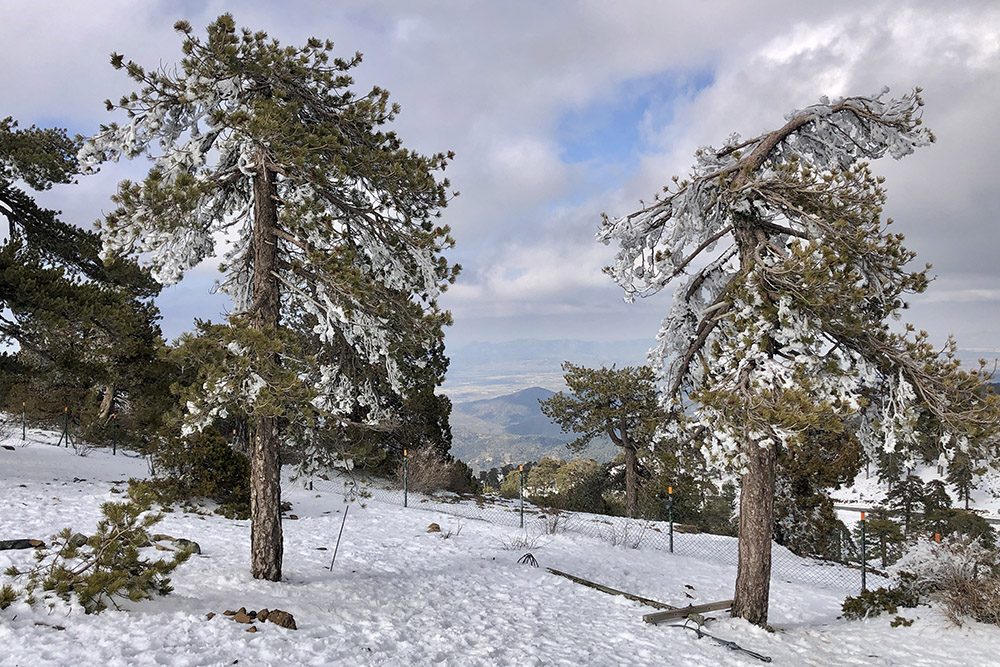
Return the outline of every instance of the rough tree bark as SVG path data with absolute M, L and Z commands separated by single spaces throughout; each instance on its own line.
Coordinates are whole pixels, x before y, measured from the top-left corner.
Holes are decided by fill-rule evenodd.
M 103 421 L 109 420 L 114 410 L 114 401 L 116 392 L 113 384 L 109 384 L 106 388 L 98 411 L 98 420 Z
M 747 457 L 747 472 L 741 477 L 741 496 L 739 522 L 738 571 L 735 591 L 731 614 L 762 626 L 767 622 L 771 560 L 771 545 L 774 497 L 776 486 L 776 454 L 773 444 L 762 448 L 758 443 L 747 441 L 744 451 Z
M 282 530 L 280 512 L 280 467 L 278 418 L 273 416 L 258 416 L 252 427 L 250 448 L 251 522 L 251 573 L 254 578 L 275 581 L 281 580 L 283 549 Z M 252 324 L 256 330 L 276 332 L 280 317 L 280 287 L 277 277 L 277 218 L 275 173 L 269 169 L 262 151 L 254 184 L 253 275 L 253 299 Z
M 629 518 L 636 518 L 638 511 L 638 478 L 637 447 L 628 437 L 624 438 L 625 470 L 625 484 L 626 490 L 625 497 L 626 511 Z

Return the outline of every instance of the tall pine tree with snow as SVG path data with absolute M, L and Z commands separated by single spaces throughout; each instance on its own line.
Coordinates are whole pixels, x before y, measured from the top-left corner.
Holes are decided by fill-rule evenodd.
M 676 179 L 651 203 L 622 218 L 605 218 L 598 240 L 619 245 L 615 263 L 608 270 L 630 299 L 673 287 L 673 306 L 662 326 L 653 356 L 671 406 L 680 410 L 688 398 L 695 404 L 686 428 L 704 436 L 715 459 L 730 465 L 741 474 L 740 544 L 733 614 L 762 625 L 767 621 L 776 454 L 779 449 L 796 448 L 810 431 L 835 429 L 849 417 L 859 420 L 859 440 L 871 458 L 877 448 L 907 457 L 923 427 L 938 435 L 945 452 L 963 451 L 973 439 L 996 437 L 997 403 L 981 389 L 982 376 L 963 370 L 954 358 L 954 341 L 939 353 L 922 332 L 897 333 L 888 325 L 905 306 L 905 294 L 922 292 L 928 285 L 927 271 L 907 268 L 914 256 L 881 216 L 886 194 L 865 161 L 889 154 L 899 159 L 934 139 L 921 123 L 919 91 L 891 100 L 884 91 L 878 95 L 830 100 L 790 113 L 781 127 L 748 140 L 732 135 L 721 148 L 701 147 L 689 179 Z M 924 409 L 934 418 L 917 419 Z
M 108 160 L 146 156 L 155 163 L 142 183 L 122 182 L 113 200 L 119 205 L 101 224 L 105 251 L 143 254 L 157 279 L 168 284 L 225 245 L 221 288 L 233 298 L 234 311 L 223 331 L 216 328 L 214 361 L 203 369 L 200 391 L 187 402 L 189 429 L 203 427 L 236 405 L 249 422 L 251 470 L 251 572 L 256 579 L 280 580 L 282 555 L 279 441 L 282 429 L 298 428 L 300 433 L 334 423 L 391 421 L 389 396 L 401 392 L 414 364 L 439 341 L 441 328 L 451 317 L 437 306 L 437 298 L 458 273 L 441 254 L 453 244 L 448 229 L 434 221 L 448 201 L 447 182 L 436 177 L 451 155 L 424 156 L 406 149 L 394 132 L 383 129 L 399 111 L 381 88 L 357 95 L 348 72 L 360 62 L 360 53 L 349 59 L 331 58 L 332 43 L 311 38 L 300 48 L 282 46 L 264 33 L 238 29 L 228 13 L 208 26 L 206 39 L 197 37 L 187 22 L 178 22 L 184 56 L 178 67 L 146 69 L 115 54 L 111 65 L 123 69 L 142 88 L 107 108 L 124 112 L 125 121 L 104 126 L 82 149 L 79 160 L 86 170 Z
M 72 183 L 78 171 L 76 155 L 81 142 L 60 129 L 22 128 L 13 118 L 0 119 L 0 216 L 7 221 L 7 234 L 0 247 L 0 343 L 17 345 L 15 372 L 7 372 L 2 385 L 13 388 L 7 399 L 20 410 L 22 400 L 29 402 L 33 416 L 61 416 L 66 405 L 87 424 L 106 423 L 128 401 L 144 391 L 155 374 L 157 352 L 162 343 L 157 322 L 159 314 L 152 300 L 161 288 L 133 262 L 114 257 L 100 258 L 101 244 L 99 235 L 58 219 L 58 213 L 39 206 L 32 193 Z

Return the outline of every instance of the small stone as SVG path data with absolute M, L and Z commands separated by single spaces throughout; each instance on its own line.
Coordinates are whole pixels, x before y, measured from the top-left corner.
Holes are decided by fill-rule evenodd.
M 78 548 L 84 546 L 89 538 L 81 533 L 74 533 L 69 539 L 67 543 L 70 547 Z
M 237 613 L 242 613 L 246 614 L 247 612 L 246 608 L 245 607 L 241 607 L 238 611 Z
M 436 523 L 432 523 L 428 526 L 427 533 L 440 533 L 441 529 L 440 525 Z
M 287 518 L 291 520 L 298 520 L 299 518 L 298 516 L 294 514 L 290 514 Z
M 233 620 L 239 623 L 250 624 L 252 620 L 251 617 L 242 610 L 241 610 L 233 616 Z
M 291 613 L 280 610 L 272 610 L 268 615 L 267 620 L 276 624 L 282 627 L 294 630 L 298 628 Z
M 157 541 L 168 541 L 173 542 L 176 540 L 172 536 L 165 534 L 155 534 L 151 536 L 152 541 L 156 542 Z
M 267 620 L 270 612 L 266 607 L 257 612 L 257 619 L 263 622 Z
M 226 616 L 233 616 L 238 612 L 231 610 L 226 610 L 222 613 Z
M 213 612 L 208 612 L 206 615 L 206 619 L 209 620 L 210 620 L 216 616 L 217 615 Z
M 201 554 L 201 550 L 200 545 L 196 542 L 182 538 L 180 538 L 174 541 L 175 546 L 182 551 L 188 551 L 194 554 Z
M 257 626 L 253 625 L 251 627 L 246 630 L 246 632 L 250 633 L 254 633 L 258 632 Z

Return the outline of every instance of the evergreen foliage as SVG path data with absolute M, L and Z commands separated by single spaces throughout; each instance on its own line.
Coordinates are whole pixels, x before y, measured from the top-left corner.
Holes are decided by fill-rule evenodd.
M 798 448 L 815 429 L 844 430 L 848 421 L 858 423 L 858 440 L 871 459 L 878 450 L 895 454 L 911 469 L 922 433 L 934 434 L 946 458 L 969 447 L 988 448 L 997 439 L 998 407 L 996 397 L 982 391 L 983 373 L 963 369 L 955 357 L 956 345 L 952 339 L 942 351 L 910 326 L 899 334 L 888 325 L 905 307 L 907 294 L 924 292 L 929 282 L 927 271 L 908 268 L 914 256 L 882 216 L 886 193 L 866 162 L 888 154 L 899 159 L 934 139 L 922 124 L 919 92 L 887 100 L 887 89 L 876 95 L 827 100 L 789 114 L 783 127 L 747 140 L 732 134 L 721 148 L 702 147 L 688 181 L 675 178 L 655 200 L 623 218 L 606 218 L 597 238 L 619 246 L 615 264 L 607 270 L 630 297 L 651 295 L 674 283 L 674 304 L 662 327 L 651 360 L 666 388 L 665 401 L 680 416 L 689 398 L 695 406 L 681 426 L 705 437 L 712 460 L 741 473 L 740 554 L 733 614 L 763 626 L 767 618 L 777 450 Z
M 975 487 L 976 479 L 985 472 L 985 467 L 976 466 L 968 452 L 957 452 L 947 468 L 946 479 L 956 492 L 958 501 L 964 502 L 964 507 L 968 511 L 971 492 Z
M 854 597 L 848 596 L 842 606 L 843 617 L 849 620 L 859 620 L 878 616 L 884 613 L 891 614 L 896 614 L 899 607 L 910 608 L 916 607 L 919 601 L 919 597 L 906 586 L 890 586 L 864 591 L 858 596 Z
M 855 553 L 849 530 L 836 516 L 829 491 L 850 483 L 860 470 L 861 462 L 858 442 L 851 430 L 839 431 L 814 430 L 797 447 L 779 449 L 777 461 L 777 488 L 774 511 L 774 540 L 799 555 L 842 560 L 847 559 Z
M 138 408 L 136 398 L 143 394 L 145 405 L 155 401 L 159 372 L 157 358 L 163 343 L 157 323 L 160 315 L 152 302 L 160 287 L 134 263 L 110 255 L 102 261 L 98 235 L 58 220 L 57 212 L 40 208 L 20 184 L 39 192 L 72 181 L 77 171 L 76 153 L 81 139 L 70 139 L 62 129 L 21 128 L 10 118 L 0 121 L 0 212 L 8 221 L 9 235 L 0 250 L 0 343 L 17 343 L 16 362 L 5 366 L 5 401 L 10 408 L 29 401 L 33 418 L 53 422 L 69 405 L 92 439 L 98 441 L 112 414 L 122 412 L 120 417 L 146 425 L 157 418 Z
M 926 491 L 924 484 L 918 476 L 910 474 L 899 481 L 889 492 L 887 496 L 888 507 L 900 518 L 903 524 L 903 534 L 906 539 L 911 535 L 911 527 L 915 524 L 914 517 L 918 512 L 918 507 L 922 506 Z
M 608 368 L 592 369 L 563 362 L 564 379 L 570 391 L 569 395 L 559 392 L 547 399 L 540 401 L 542 412 L 560 425 L 563 431 L 577 433 L 578 437 L 566 446 L 578 453 L 596 437 L 607 436 L 624 454 L 625 504 L 627 516 L 637 517 L 639 500 L 639 451 L 652 448 L 654 432 L 663 419 L 652 371 L 648 367 Z
M 902 554 L 905 542 L 905 538 L 901 525 L 892 519 L 890 512 L 883 508 L 877 508 L 869 513 L 865 523 L 868 545 L 866 550 L 870 559 L 874 547 L 883 568 L 895 562 Z M 856 538 L 860 538 L 860 524 L 855 533 Z
M 346 59 L 331 57 L 332 42 L 311 38 L 301 48 L 283 46 L 263 33 L 239 28 L 227 13 L 208 26 L 206 39 L 196 36 L 188 22 L 177 22 L 184 56 L 177 67 L 147 69 L 114 53 L 110 63 L 138 84 L 140 89 L 106 106 L 125 114 L 125 122 L 105 125 L 78 153 L 85 173 L 110 160 L 150 156 L 154 164 L 143 182 L 123 181 L 113 199 L 118 207 L 100 223 L 105 253 L 143 253 L 156 280 L 170 284 L 216 250 L 216 238 L 228 238 L 220 288 L 232 297 L 235 310 L 224 326 L 204 327 L 196 351 L 204 361 L 196 388 L 184 401 L 187 429 L 197 431 L 230 414 L 246 417 L 251 471 L 251 569 L 255 578 L 281 579 L 280 468 L 279 436 L 307 459 L 338 428 L 397 424 L 396 406 L 412 394 L 414 380 L 425 381 L 426 356 L 441 345 L 441 330 L 451 316 L 438 307 L 438 297 L 459 272 L 440 254 L 453 244 L 448 228 L 434 221 L 448 201 L 448 182 L 437 178 L 451 154 L 424 156 L 407 149 L 394 132 L 384 129 L 399 111 L 382 88 L 356 94 L 349 71 L 360 63 L 360 53 Z
M 234 518 L 249 518 L 250 481 L 248 456 L 233 447 L 232 443 L 216 430 L 210 428 L 184 436 L 174 430 L 158 438 L 148 454 L 154 475 L 152 481 L 142 482 L 132 481 L 133 485 L 148 488 L 156 494 L 157 501 L 165 505 L 196 498 L 205 498 L 219 503 L 218 513 Z
M 52 538 L 48 547 L 35 551 L 36 564 L 24 572 L 12 566 L 5 574 L 24 582 L 20 591 L 7 583 L 0 595 L 0 604 L 8 605 L 17 597 L 22 597 L 31 605 L 51 597 L 79 603 L 87 614 L 101 612 L 110 604 L 119 609 L 118 601 L 127 600 L 134 602 L 169 593 L 171 589 L 168 575 L 190 556 L 190 551 L 180 550 L 167 560 L 146 558 L 141 551 L 150 547 L 149 529 L 161 519 L 163 515 L 151 512 L 148 498 L 136 497 L 128 502 L 102 504 L 102 517 L 93 536 L 80 540 L 68 527 Z

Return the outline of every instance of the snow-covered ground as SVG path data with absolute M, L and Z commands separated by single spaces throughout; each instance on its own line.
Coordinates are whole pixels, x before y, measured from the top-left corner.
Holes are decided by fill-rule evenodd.
M 836 503 L 850 506 L 871 507 L 886 503 L 888 486 L 879 480 L 872 465 L 870 471 L 862 470 L 849 487 L 832 491 L 831 494 Z M 969 509 L 991 520 L 1000 520 L 1000 471 L 991 469 L 977 480 L 976 487 L 970 495 Z M 920 465 L 914 472 L 925 484 L 934 479 L 945 479 L 939 474 L 936 466 L 926 466 Z M 954 488 L 946 482 L 946 489 L 955 507 L 964 507 L 964 503 L 956 501 L 957 494 Z
M 679 556 L 652 549 L 627 550 L 581 534 L 523 535 L 516 529 L 370 500 L 350 505 L 335 567 L 328 569 L 346 507 L 342 495 L 287 485 L 296 520 L 285 520 L 284 582 L 256 581 L 249 576 L 248 522 L 195 513 L 172 512 L 153 530 L 198 541 L 203 551 L 174 571 L 172 595 L 91 616 L 66 606 L 30 608 L 19 602 L 0 613 L 0 665 L 563 665 L 753 665 L 760 661 L 679 628 L 645 624 L 640 617 L 654 609 L 574 583 L 545 571 L 547 566 L 645 597 L 680 606 L 732 598 L 735 568 L 713 562 L 709 555 Z M 1000 628 L 973 623 L 956 629 L 933 607 L 903 610 L 912 627 L 890 628 L 890 617 L 851 623 L 838 618 L 844 593 L 775 579 L 771 594 L 771 633 L 719 613 L 707 631 L 787 665 L 1000 665 Z M 97 450 L 85 456 L 40 442 L 57 440 L 49 434 L 33 433 L 34 443 L 21 447 L 19 432 L 0 449 L 0 539 L 48 537 L 67 525 L 86 534 L 95 528 L 101 502 L 120 498 L 127 478 L 147 475 L 144 461 Z M 220 613 L 238 607 L 282 609 L 295 615 L 297 631 L 259 622 L 255 634 Z M 0 571 L 31 559 L 27 551 L 0 551 Z M 527 550 L 539 560 L 539 569 L 516 563 Z M 426 533 L 431 521 L 440 524 L 443 533 Z

